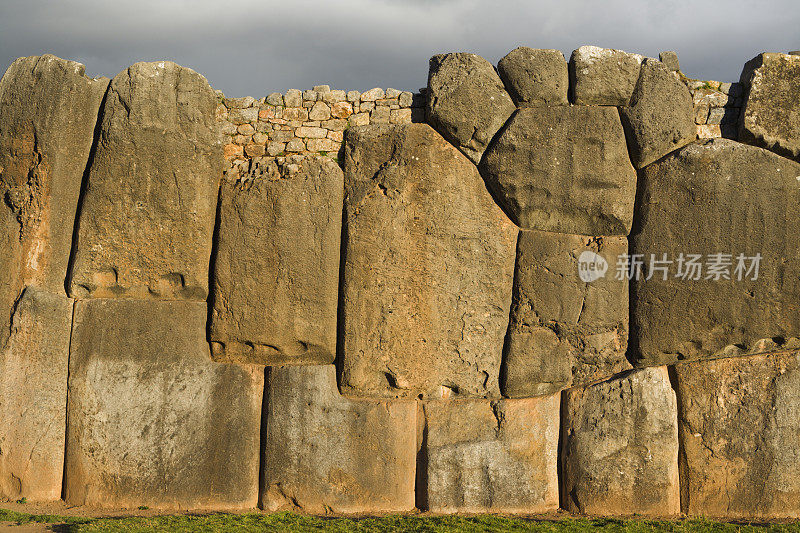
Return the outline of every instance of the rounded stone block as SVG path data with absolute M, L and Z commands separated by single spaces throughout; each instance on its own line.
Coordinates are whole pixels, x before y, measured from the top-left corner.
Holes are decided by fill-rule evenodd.
M 564 233 L 591 235 L 627 235 L 631 227 L 636 186 L 636 173 L 630 162 L 624 133 L 617 110 L 612 107 L 582 106 L 554 106 L 518 109 L 486 153 L 481 164 L 481 172 L 494 196 L 512 220 L 522 228 Z
M 427 121 L 448 140 L 456 146 L 475 164 L 479 162 L 489 142 L 514 111 L 515 105 L 505 88 L 493 65 L 477 55 L 468 53 L 452 53 L 433 56 L 430 60 L 427 94 Z

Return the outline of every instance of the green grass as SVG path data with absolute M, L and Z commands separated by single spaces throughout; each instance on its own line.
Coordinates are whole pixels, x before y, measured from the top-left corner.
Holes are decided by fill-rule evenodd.
M 563 518 L 552 520 L 533 520 L 485 515 L 468 517 L 390 516 L 375 518 L 331 518 L 313 517 L 291 513 L 258 514 L 239 514 L 167 515 L 150 517 L 89 518 L 36 515 L 0 510 L 0 521 L 23 523 L 38 522 L 58 525 L 58 531 L 93 532 L 112 532 L 116 531 L 135 532 L 157 531 L 174 532 L 207 531 L 216 532 L 252 532 L 275 531 L 310 532 L 418 532 L 422 533 L 459 532 L 526 532 L 549 533 L 580 533 L 588 531 L 599 531 L 611 533 L 651 533 L 656 532 L 697 533 L 800 532 L 800 523 L 748 524 L 734 524 L 697 519 L 672 521 L 664 520 Z

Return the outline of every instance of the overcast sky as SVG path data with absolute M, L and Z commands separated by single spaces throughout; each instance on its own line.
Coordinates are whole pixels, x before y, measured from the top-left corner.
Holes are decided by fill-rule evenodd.
M 48 52 L 84 63 L 90 76 L 112 76 L 136 61 L 168 59 L 203 73 L 214 87 L 231 96 L 259 96 L 292 88 L 304 89 L 323 82 L 336 88 L 365 90 L 375 86 L 414 90 L 426 84 L 428 59 L 434 53 L 469 50 L 495 62 L 517 45 L 561 49 L 567 57 L 578 45 L 589 44 L 632 51 L 655 57 L 662 50 L 677 50 L 683 72 L 693 78 L 737 81 L 743 63 L 761 51 L 800 50 L 800 0 L 707 0 L 685 1 L 661 0 L 564 0 L 542 1 L 443 0 L 335 0 L 321 1 L 299 0 L 193 0 L 88 1 L 0 0 L 0 68 L 4 69 L 17 57 Z

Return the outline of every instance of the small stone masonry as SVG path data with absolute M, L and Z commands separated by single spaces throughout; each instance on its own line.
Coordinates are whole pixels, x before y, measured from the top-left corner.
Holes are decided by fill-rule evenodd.
M 0 398 L 0 499 L 63 500 L 74 506 L 210 510 L 294 510 L 320 514 L 405 512 L 534 514 L 558 510 L 595 515 L 704 516 L 735 518 L 800 518 L 800 251 L 800 56 L 765 52 L 747 63 L 737 84 L 690 80 L 671 51 L 656 58 L 584 45 L 567 60 L 560 51 L 518 47 L 494 65 L 471 53 L 437 54 L 430 59 L 428 86 L 418 93 L 376 88 L 363 92 L 316 88 L 232 99 L 213 89 L 201 74 L 167 61 L 135 64 L 111 79 L 85 77 L 83 65 L 49 56 L 19 58 L 0 80 Z

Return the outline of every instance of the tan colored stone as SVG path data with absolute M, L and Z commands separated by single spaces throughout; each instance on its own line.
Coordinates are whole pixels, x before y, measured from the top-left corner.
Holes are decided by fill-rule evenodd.
M 208 288 L 208 269 L 219 184 L 224 162 L 213 113 L 217 97 L 205 78 L 193 71 L 170 62 L 134 64 L 113 79 L 105 102 L 101 127 L 102 142 L 98 144 L 88 175 L 88 186 L 83 199 L 71 278 L 69 282 L 70 295 L 82 297 L 133 297 L 206 300 Z
M 682 446 L 681 467 L 684 512 L 693 516 L 723 517 L 727 519 L 746 518 L 800 518 L 800 458 L 797 446 L 800 424 L 797 413 L 800 408 L 800 355 L 795 352 L 772 355 L 764 355 L 680 364 L 675 367 L 679 412 L 679 427 Z
M 309 118 L 309 113 L 308 109 L 300 108 L 285 108 L 280 118 L 287 120 L 307 121 Z
M 499 397 L 498 381 L 503 339 L 508 323 L 517 230 L 493 201 L 474 165 L 428 125 L 413 125 L 351 127 L 345 138 L 346 233 L 344 255 L 342 330 L 343 371 L 341 385 L 346 394 L 391 397 L 441 396 L 442 387 L 464 396 Z
M 218 237 L 212 275 L 212 310 L 209 331 L 216 359 L 269 365 L 332 363 L 335 357 L 343 190 L 342 170 L 331 159 L 309 156 L 293 159 L 293 168 L 273 162 L 257 164 L 244 181 L 223 184 L 220 197 Z
M 309 139 L 307 142 L 307 149 L 312 152 L 319 152 L 323 151 L 330 152 L 334 152 L 338 151 L 341 147 L 341 143 L 332 140 L 327 138 L 322 139 Z
M 94 299 L 76 302 L 70 361 L 67 438 L 64 493 L 67 504 L 117 508 L 145 506 L 155 509 L 249 509 L 257 505 L 259 440 L 264 377 L 262 367 L 212 363 L 205 338 L 206 302 Z
M 619 515 L 674 516 L 680 514 L 680 497 L 678 469 L 678 429 L 676 396 L 671 386 L 666 367 L 656 367 L 636 371 L 584 388 L 571 389 L 565 393 L 562 435 L 561 472 L 566 508 L 569 512 L 593 515 Z
M 800 161 L 800 56 L 774 53 L 763 53 L 747 63 L 742 72 L 741 81 L 748 89 L 746 100 L 742 113 L 740 137 L 742 141 L 766 148 L 786 157 Z
M 288 509 L 311 513 L 370 513 L 411 511 L 414 507 L 417 407 L 414 401 L 391 401 L 351 400 L 340 396 L 336 383 L 336 370 L 333 365 L 314 366 L 275 367 L 270 369 L 267 390 L 266 440 L 263 459 L 264 487 L 261 500 L 263 508 L 269 511 Z
M 376 100 L 384 98 L 385 94 L 384 90 L 380 88 L 374 88 L 360 94 L 360 98 L 361 102 L 373 102 Z
M 516 107 L 491 63 L 474 54 L 464 53 L 438 54 L 430 59 L 427 93 L 427 112 L 429 123 L 447 139 L 456 146 L 477 165 L 489 143 L 499 129 L 503 126 L 514 111 Z
M 8 69 L 0 82 L 0 251 L 0 348 L 7 341 L 13 305 L 27 285 L 35 285 L 54 293 L 63 294 L 72 243 L 73 231 L 83 175 L 88 161 L 101 102 L 110 80 L 103 78 L 92 80 L 84 75 L 84 66 L 75 62 L 63 60 L 51 55 L 18 58 Z
M 392 124 L 406 124 L 411 123 L 411 109 L 392 109 L 390 112 L 389 122 Z
M 309 112 L 309 119 L 314 120 L 328 120 L 331 116 L 331 111 L 329 106 L 323 102 L 316 102 Z
M 425 487 L 420 499 L 424 509 L 437 513 L 510 513 L 533 514 L 557 510 L 559 503 L 557 465 L 559 422 L 559 395 L 544 398 L 517 400 L 457 400 L 423 403 L 425 422 L 422 445 L 421 478 Z
M 312 127 L 304 126 L 299 128 L 295 132 L 295 136 L 303 138 L 310 138 L 321 139 L 327 137 L 327 130 L 323 128 L 317 127 Z
M 504 395 L 517 398 L 551 394 L 567 387 L 595 382 L 632 367 L 625 357 L 628 338 L 628 280 L 616 278 L 615 265 L 619 256 L 627 254 L 628 249 L 626 237 L 595 237 L 522 230 L 519 235 L 513 297 L 503 365 Z M 602 274 L 597 270 L 595 280 L 589 269 L 594 264 L 608 268 Z M 585 267 L 584 273 L 579 272 L 580 265 Z
M 735 344 L 747 351 L 761 339 L 800 337 L 800 259 L 790 235 L 800 234 L 800 191 L 797 178 L 800 174 L 800 165 L 766 150 L 724 139 L 715 139 L 693 143 L 644 169 L 639 176 L 638 228 L 630 237 L 630 250 L 648 265 L 652 255 L 658 260 L 667 259 L 667 275 L 661 270 L 631 282 L 631 354 L 641 365 L 668 364 L 681 360 L 710 357 Z M 694 262 L 700 269 L 689 267 L 690 254 L 701 254 Z M 753 258 L 759 254 L 757 280 Z M 683 260 L 682 277 L 678 277 L 681 256 Z M 716 262 L 719 268 L 716 273 L 708 268 Z
M 331 107 L 331 115 L 335 118 L 347 118 L 353 114 L 353 107 L 350 103 L 342 101 L 334 103 Z
M 370 118 L 369 113 L 358 113 L 353 115 L 349 119 L 349 123 L 351 127 L 368 125 Z
M 482 173 L 495 197 L 513 221 L 523 228 L 563 233 L 590 235 L 627 235 L 631 229 L 637 176 L 629 158 L 624 131 L 617 110 L 612 107 L 588 106 L 553 106 L 519 109 L 487 151 L 481 164 Z
M 22 498 L 32 501 L 58 500 L 61 496 L 66 422 L 67 372 L 72 315 L 72 300 L 34 287 L 27 287 L 16 306 L 12 319 L 11 336 L 5 348 L 0 348 L 0 452 L 0 498 L 14 500 Z

